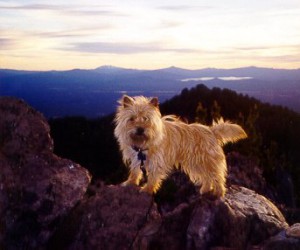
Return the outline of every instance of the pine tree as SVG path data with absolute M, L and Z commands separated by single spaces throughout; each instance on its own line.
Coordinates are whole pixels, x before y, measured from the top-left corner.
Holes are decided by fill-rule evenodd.
M 207 120 L 207 109 L 203 106 L 204 105 L 200 102 L 199 101 L 196 109 L 195 120 L 195 122 L 199 123 L 206 124 Z
M 217 101 L 215 100 L 214 99 L 213 104 L 211 110 L 211 116 L 213 121 L 218 121 L 221 117 L 221 108 Z
M 262 136 L 257 127 L 257 123 L 260 115 L 259 113 L 259 109 L 257 104 L 254 104 L 253 108 L 251 108 L 249 113 L 245 121 L 245 127 L 248 135 L 249 145 L 249 153 L 253 155 L 254 156 L 261 158 L 261 153 L 262 143 L 263 141 Z

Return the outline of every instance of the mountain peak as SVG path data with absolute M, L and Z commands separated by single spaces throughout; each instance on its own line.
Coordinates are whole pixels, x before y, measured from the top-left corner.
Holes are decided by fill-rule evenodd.
M 184 69 L 179 67 L 173 66 L 171 66 L 164 69 L 169 70 L 182 70 Z
M 123 68 L 121 68 L 110 65 L 105 65 L 95 68 L 95 70 L 118 70 Z
M 95 69 L 94 70 L 98 72 L 109 74 L 113 74 L 124 73 L 130 73 L 135 72 L 140 70 L 135 69 L 131 69 L 127 68 L 118 67 L 110 65 L 104 65 L 99 67 L 98 67 Z

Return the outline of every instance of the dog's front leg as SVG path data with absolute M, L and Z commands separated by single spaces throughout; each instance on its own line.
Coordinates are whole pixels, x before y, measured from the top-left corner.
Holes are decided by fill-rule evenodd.
M 129 166 L 129 175 L 127 180 L 120 185 L 125 186 L 132 185 L 136 185 L 138 186 L 142 177 L 142 170 L 141 172 L 140 167 L 138 164 L 134 164 L 134 163 Z
M 164 171 L 160 168 L 155 169 L 150 165 L 147 172 L 148 172 L 147 179 L 147 183 L 143 186 L 141 190 L 145 192 L 148 192 L 149 194 L 156 193 L 160 187 L 162 182 L 166 175 Z

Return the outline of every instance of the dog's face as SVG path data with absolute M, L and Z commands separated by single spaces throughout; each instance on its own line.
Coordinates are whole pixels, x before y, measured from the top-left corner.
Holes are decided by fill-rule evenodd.
M 145 148 L 149 146 L 149 143 L 153 143 L 160 132 L 161 126 L 161 115 L 159 111 L 157 98 L 151 98 L 149 99 L 141 96 L 135 97 L 130 97 L 125 95 L 119 102 L 120 104 L 115 120 L 117 125 L 115 130 L 115 134 L 121 143 L 124 143 L 130 146 L 135 146 L 141 148 Z

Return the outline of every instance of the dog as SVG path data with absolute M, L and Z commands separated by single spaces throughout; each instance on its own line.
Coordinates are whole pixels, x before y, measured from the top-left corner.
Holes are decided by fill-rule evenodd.
M 176 117 L 171 115 L 162 117 L 159 108 L 158 98 L 147 98 L 143 96 L 132 97 L 125 95 L 118 101 L 119 105 L 115 117 L 115 126 L 114 134 L 119 144 L 120 149 L 122 153 L 124 162 L 129 168 L 129 178 L 121 185 L 139 185 L 143 175 L 143 167 L 147 175 L 147 181 L 141 189 L 151 194 L 157 192 L 160 187 L 162 182 L 171 173 L 174 168 L 180 168 L 199 189 L 201 195 L 208 194 L 214 197 L 224 197 L 226 190 L 226 184 L 227 168 L 226 161 L 222 146 L 229 142 L 234 142 L 247 137 L 246 133 L 240 126 L 221 119 L 209 127 L 198 123 L 187 124 Z

